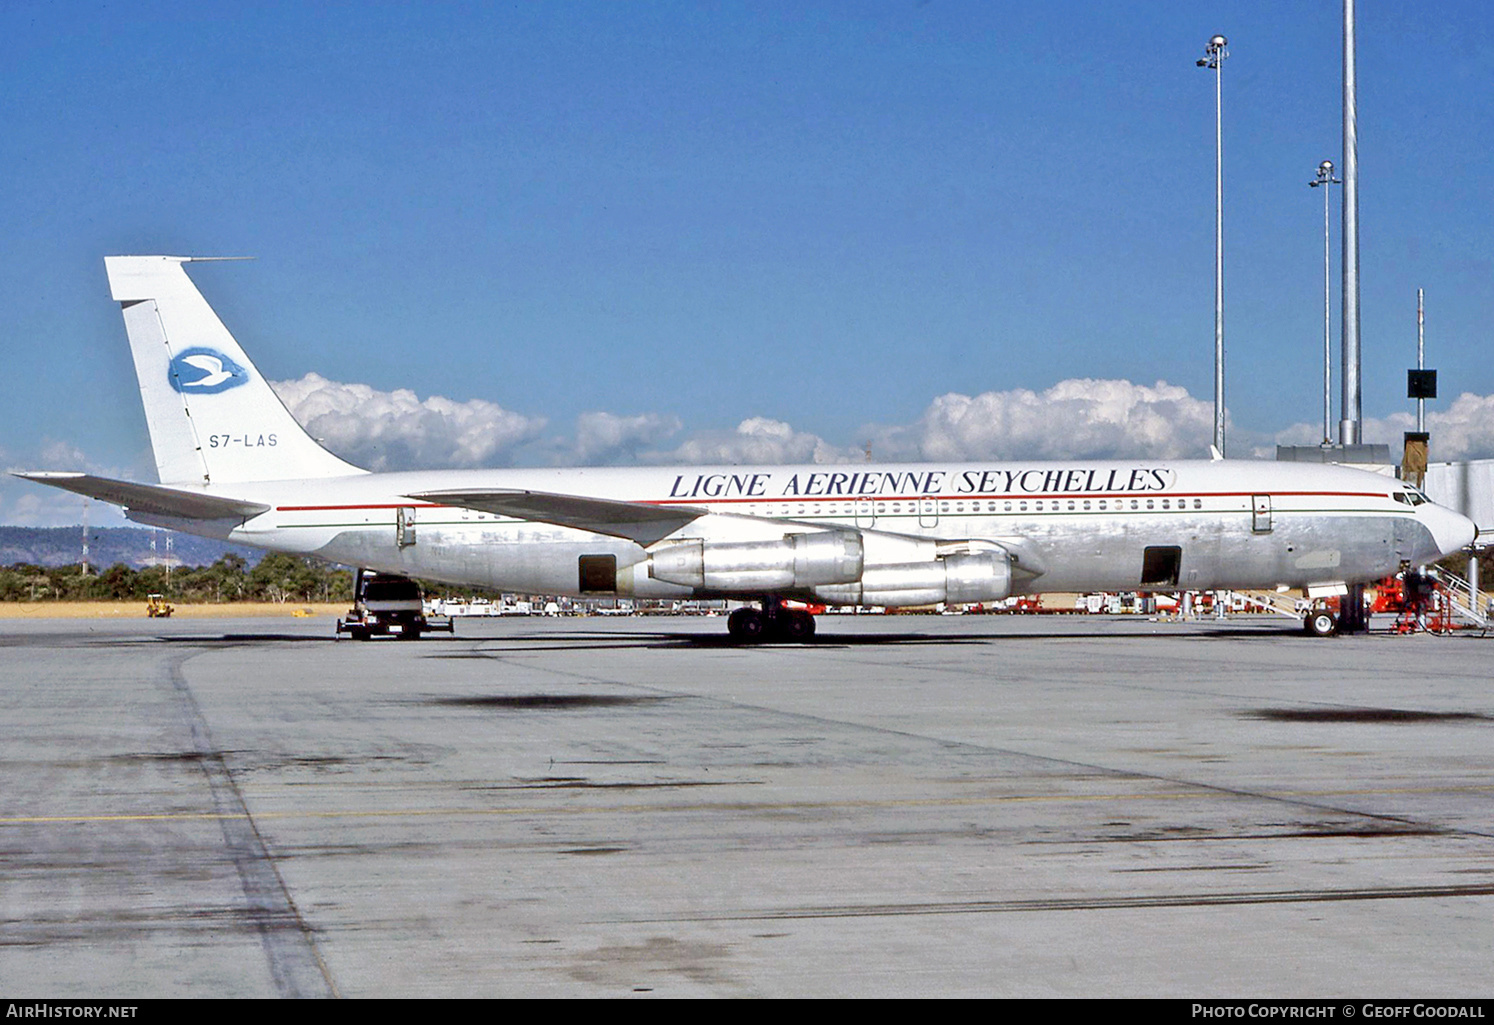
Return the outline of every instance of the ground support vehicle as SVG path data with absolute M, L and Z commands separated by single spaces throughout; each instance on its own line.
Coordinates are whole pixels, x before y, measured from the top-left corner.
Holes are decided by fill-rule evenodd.
M 421 590 L 417 582 L 406 577 L 373 573 L 358 569 L 355 574 L 354 585 L 355 601 L 346 618 L 337 620 L 336 631 L 338 635 L 346 633 L 356 640 L 367 640 L 374 636 L 393 636 L 414 641 L 424 632 L 441 632 L 454 633 L 453 622 L 450 616 L 425 616 Z

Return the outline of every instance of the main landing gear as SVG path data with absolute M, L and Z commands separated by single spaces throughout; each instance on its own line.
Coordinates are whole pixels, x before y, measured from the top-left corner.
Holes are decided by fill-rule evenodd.
M 797 609 L 786 609 L 778 599 L 763 599 L 761 610 L 749 607 L 740 608 L 732 612 L 728 619 L 728 632 L 733 639 L 741 643 L 759 643 L 771 641 L 808 641 L 815 635 L 816 621 L 808 611 Z

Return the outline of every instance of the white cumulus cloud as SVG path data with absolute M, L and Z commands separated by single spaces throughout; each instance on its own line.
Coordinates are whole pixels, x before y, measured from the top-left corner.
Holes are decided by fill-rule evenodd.
M 637 462 L 641 449 L 659 444 L 682 429 L 684 423 L 676 416 L 653 413 L 625 416 L 604 412 L 589 412 L 578 416 L 573 454 L 575 462 L 589 465 Z
M 935 398 L 916 422 L 903 426 L 873 426 L 868 429 L 877 459 L 935 460 L 1113 458 L 1206 458 L 1213 434 L 1213 403 L 1193 398 L 1186 389 L 1160 381 L 1150 386 L 1114 379 L 1066 379 L 1039 393 L 1026 389 L 987 392 L 974 396 L 952 393 Z
M 1465 392 L 1456 398 L 1448 408 L 1428 410 L 1426 417 L 1426 429 L 1430 436 L 1430 458 L 1436 462 L 1494 458 L 1494 396 L 1482 396 Z M 1382 418 L 1365 418 L 1361 424 L 1361 436 L 1366 443 L 1390 445 L 1392 461 L 1399 462 L 1404 433 L 1416 430 L 1414 413 L 1401 411 Z M 1275 443 L 1285 445 L 1311 445 L 1321 442 L 1321 424 L 1296 423 L 1275 434 Z
M 546 424 L 545 418 L 525 416 L 481 399 L 460 402 L 436 395 L 423 400 L 410 390 L 380 391 L 364 384 L 334 382 L 312 372 L 297 381 L 271 382 L 274 389 L 296 419 L 329 450 L 353 463 L 375 471 L 490 466 L 511 462 L 517 449 L 538 437 Z
M 85 503 L 90 526 L 116 526 L 126 523 L 118 507 L 62 490 L 13 477 L 10 472 L 41 470 L 77 470 L 114 478 L 154 480 L 154 472 L 141 467 L 125 468 L 100 464 L 72 442 L 43 437 L 37 449 L 15 455 L 0 448 L 0 460 L 6 468 L 0 475 L 0 524 L 35 527 L 79 525 L 83 517 Z
M 651 454 L 656 458 L 669 463 L 712 465 L 717 464 L 748 464 L 835 463 L 855 460 L 856 454 L 851 450 L 837 448 L 814 434 L 794 430 L 788 423 L 768 418 L 754 417 L 741 422 L 734 431 L 706 431 L 697 433 L 671 452 Z

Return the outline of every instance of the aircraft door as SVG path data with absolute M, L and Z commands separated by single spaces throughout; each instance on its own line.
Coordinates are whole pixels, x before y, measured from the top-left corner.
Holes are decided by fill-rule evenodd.
M 1178 586 L 1182 552 L 1181 546 L 1149 546 L 1144 549 L 1140 586 L 1143 590 L 1172 590 Z
M 397 547 L 402 549 L 416 544 L 416 509 L 412 507 L 398 507 L 396 518 L 396 539 Z
M 1271 498 L 1269 494 L 1252 496 L 1252 531 L 1258 534 L 1271 532 L 1273 528 Z
M 1393 516 L 1392 542 L 1396 558 L 1400 563 L 1407 563 L 1413 558 L 1415 543 L 1415 529 L 1419 525 L 1413 518 L 1405 516 Z
M 920 527 L 933 527 L 937 525 L 939 512 L 937 499 L 932 497 L 923 497 L 918 500 L 918 515 Z
M 873 499 L 865 497 L 858 497 L 855 502 L 855 522 L 857 527 L 866 528 L 872 527 L 875 522 L 875 509 Z
M 583 594 L 615 594 L 617 590 L 617 560 L 615 555 L 603 554 L 601 555 L 582 555 L 578 557 L 578 589 Z

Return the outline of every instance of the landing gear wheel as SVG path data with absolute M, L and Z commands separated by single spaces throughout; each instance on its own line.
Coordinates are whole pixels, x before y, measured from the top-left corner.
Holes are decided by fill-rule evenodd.
M 767 624 L 764 616 L 758 609 L 743 607 L 732 612 L 728 619 L 728 633 L 734 640 L 745 643 L 754 643 L 763 639 Z
M 1308 614 L 1304 621 L 1304 628 L 1307 633 L 1313 636 L 1323 637 L 1332 635 L 1337 631 L 1338 623 L 1337 618 L 1329 611 L 1315 611 Z
M 815 633 L 816 623 L 814 617 L 810 613 L 799 610 L 788 610 L 780 613 L 778 620 L 778 633 L 783 640 L 797 642 L 808 641 Z

